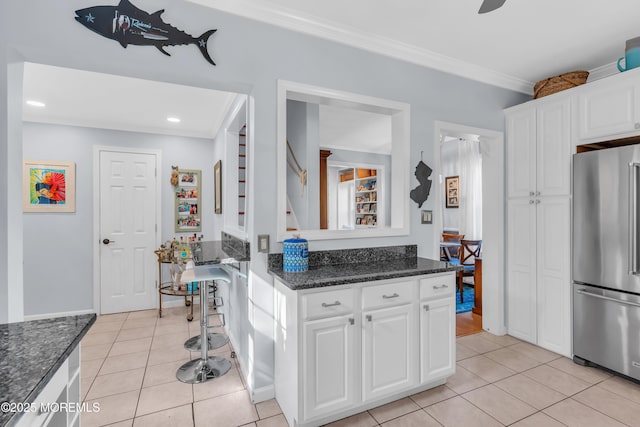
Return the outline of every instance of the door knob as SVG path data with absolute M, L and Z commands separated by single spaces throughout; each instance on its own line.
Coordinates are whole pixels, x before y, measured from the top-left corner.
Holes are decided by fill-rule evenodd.
M 102 243 L 106 245 L 110 244 L 111 243 L 115 243 L 115 241 L 111 241 L 110 239 L 106 238 L 104 239 L 103 239 Z

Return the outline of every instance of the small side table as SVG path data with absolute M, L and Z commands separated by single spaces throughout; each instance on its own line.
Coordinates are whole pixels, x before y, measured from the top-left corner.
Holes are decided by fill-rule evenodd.
M 174 286 L 173 281 L 169 280 L 170 281 L 163 280 L 163 265 L 170 265 L 171 261 L 158 258 L 158 281 L 159 303 L 159 317 L 162 317 L 162 295 L 180 296 L 184 296 L 185 302 L 185 306 L 189 307 L 189 311 L 187 315 L 187 321 L 193 321 L 193 299 L 197 292 L 193 292 L 176 290 L 172 287 Z M 190 300 L 187 298 L 190 297 Z
M 482 314 L 482 258 L 475 258 L 474 284 L 474 305 L 472 309 L 472 312 L 481 316 Z

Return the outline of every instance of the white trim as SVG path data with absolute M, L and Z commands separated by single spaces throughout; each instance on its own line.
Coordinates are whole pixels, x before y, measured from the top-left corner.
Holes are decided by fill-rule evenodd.
M 107 146 L 94 145 L 93 150 L 93 193 L 93 241 L 97 243 L 93 247 L 93 311 L 97 314 L 101 314 L 100 287 L 100 198 L 100 152 L 118 152 L 131 153 L 150 154 L 156 156 L 156 174 L 155 178 L 156 190 L 156 234 L 155 238 L 156 242 L 155 246 L 159 247 L 161 242 L 162 226 L 162 197 L 160 176 L 163 176 L 162 165 L 162 151 L 153 149 L 139 149 L 127 147 Z M 155 308 L 157 308 L 158 299 L 156 301 Z
M 493 238 L 490 244 L 483 243 L 483 252 L 486 258 L 494 259 L 497 263 L 497 280 L 483 281 L 483 310 L 482 323 L 483 329 L 497 335 L 502 335 L 506 334 L 505 303 L 505 273 L 506 269 L 505 256 L 506 238 L 505 217 L 506 205 L 504 168 L 505 170 L 504 154 L 505 144 L 503 132 L 496 131 L 439 121 L 434 121 L 434 128 L 434 152 L 436 177 L 440 177 L 441 171 L 440 148 L 440 134 L 445 133 L 455 134 L 459 136 L 465 134 L 480 135 L 479 141 L 488 143 L 488 151 L 481 151 L 483 155 L 483 183 L 485 182 L 487 169 L 485 163 L 487 154 L 491 153 L 501 159 L 502 164 L 492 172 L 498 172 L 499 178 L 493 182 L 493 188 L 502 187 L 501 205 L 497 206 L 493 203 L 495 211 L 493 215 L 486 215 L 486 209 L 487 205 L 483 199 L 483 235 L 498 237 L 497 241 Z M 443 222 L 442 213 L 442 185 L 436 179 L 434 230 L 441 230 Z M 434 235 L 432 253 L 439 254 L 439 235 Z M 487 270 L 486 261 L 483 267 L 483 272 Z
M 355 28 L 344 25 L 340 25 L 297 11 L 290 10 L 265 0 L 258 2 L 243 0 L 186 0 L 203 6 L 220 10 L 277 26 L 293 31 L 308 34 L 335 42 L 348 45 L 365 50 L 438 70 L 450 74 L 531 95 L 533 94 L 533 82 L 518 78 L 467 62 L 440 54 L 429 50 L 371 33 L 366 33 Z
M 262 402 L 275 398 L 275 385 L 271 385 L 267 386 L 258 388 L 248 391 L 252 399 L 252 403 L 256 404 Z
M 591 82 L 597 80 L 614 75 L 621 73 L 617 68 L 617 61 L 615 61 L 590 70 L 588 82 Z
M 86 310 L 81 310 L 65 312 L 52 313 L 33 315 L 24 315 L 24 321 L 30 321 L 37 320 L 54 318 L 72 316 L 77 316 L 82 315 L 91 314 L 95 313 L 93 309 L 84 309 Z
M 277 241 L 281 242 L 292 234 L 286 230 L 286 207 L 287 203 L 286 184 L 286 128 L 286 105 L 288 99 L 315 103 L 337 105 L 392 116 L 391 186 L 387 192 L 391 209 L 390 227 L 385 227 L 349 230 L 295 230 L 301 237 L 311 240 L 403 236 L 410 234 L 409 194 L 406 190 L 409 186 L 409 177 L 408 173 L 410 145 L 410 105 L 406 103 L 330 89 L 284 80 L 277 80 L 277 163 L 276 161 Z

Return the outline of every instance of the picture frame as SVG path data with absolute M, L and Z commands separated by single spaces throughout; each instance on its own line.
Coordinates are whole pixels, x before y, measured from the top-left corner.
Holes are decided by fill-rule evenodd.
M 75 163 L 66 161 L 24 160 L 23 165 L 23 181 L 22 185 L 23 199 L 23 212 L 75 212 Z
M 215 214 L 222 214 L 222 181 L 221 160 L 218 160 L 214 166 L 214 210 Z
M 446 208 L 459 208 L 459 176 L 451 176 L 445 178 L 445 198 Z
M 176 233 L 189 232 L 197 232 L 201 231 L 201 170 L 179 169 L 178 183 L 174 190 L 175 204 L 175 219 L 174 224 Z

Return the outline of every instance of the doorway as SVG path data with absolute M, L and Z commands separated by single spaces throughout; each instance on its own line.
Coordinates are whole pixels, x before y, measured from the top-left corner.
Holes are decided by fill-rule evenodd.
M 99 216 L 98 227 L 101 241 L 100 246 L 99 264 L 100 314 L 106 314 L 156 308 L 157 294 L 155 283 L 156 269 L 156 257 L 154 253 L 160 242 L 158 228 L 161 211 L 161 200 L 157 172 L 160 161 L 160 153 L 156 151 L 124 149 L 109 147 L 94 147 L 94 159 L 97 163 L 93 184 L 99 188 L 95 202 L 99 204 L 96 210 Z
M 460 334 L 469 334 L 485 330 L 498 335 L 506 333 L 504 321 L 504 139 L 502 133 L 490 130 L 437 121 L 435 125 L 437 170 L 439 171 L 438 200 L 435 215 L 434 240 L 439 254 L 443 231 L 465 234 L 464 240 L 481 240 L 481 267 L 482 277 L 479 281 L 473 274 L 463 278 L 463 282 L 474 284 L 478 280 L 481 288 L 475 286 L 471 288 L 480 304 L 472 304 L 469 308 L 480 305 L 481 311 L 470 311 L 458 316 Z M 449 189 L 444 186 L 452 182 L 458 184 L 453 194 L 448 194 Z M 463 286 L 464 302 L 470 297 L 469 288 Z M 469 158 L 478 157 L 479 165 L 474 166 L 469 164 Z M 467 209 L 470 202 L 475 205 L 475 214 L 473 208 Z M 465 157 L 465 164 L 461 165 L 461 154 Z M 457 293 L 457 303 L 461 296 Z

